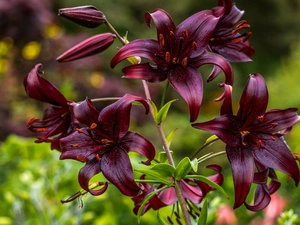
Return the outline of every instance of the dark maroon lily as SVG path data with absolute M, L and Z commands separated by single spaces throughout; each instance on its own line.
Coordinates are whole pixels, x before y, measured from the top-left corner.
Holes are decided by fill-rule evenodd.
M 250 32 L 246 32 L 242 34 L 239 33 L 240 30 L 249 28 L 251 26 L 244 20 L 240 20 L 244 12 L 238 9 L 234 3 L 233 5 L 231 0 L 219 0 L 219 7 L 214 8 L 216 10 L 221 7 L 224 7 L 224 13 L 221 17 L 213 33 L 209 42 L 209 46 L 211 51 L 219 54 L 231 62 L 244 62 L 251 61 L 250 57 L 251 58 L 254 54 L 254 49 L 250 44 L 248 40 L 252 33 Z
M 213 190 L 213 188 L 204 182 L 193 179 L 185 179 L 180 181 L 180 185 L 185 199 L 190 201 L 196 204 L 200 204 L 203 198 L 205 197 L 207 193 Z M 145 204 L 142 214 L 146 213 L 150 208 L 157 210 L 163 207 L 175 204 L 178 200 L 174 187 L 170 187 L 156 194 Z M 136 215 L 143 200 L 146 196 L 157 189 L 161 188 L 165 185 L 151 186 L 147 183 L 142 183 L 143 188 L 141 194 L 137 196 L 132 198 L 135 204 L 134 210 L 133 210 Z M 222 169 L 219 165 L 210 165 L 206 167 L 218 172 L 218 173 L 207 178 L 211 179 L 210 180 L 220 185 L 223 183 L 223 177 L 221 173 Z M 145 174 L 141 177 L 142 181 L 145 177 Z M 189 209 L 192 211 L 192 208 Z
M 278 189 L 280 184 L 275 174 L 274 169 L 278 170 L 293 178 L 297 187 L 299 180 L 299 170 L 296 162 L 289 148 L 283 139 L 283 135 L 287 133 L 299 120 L 296 108 L 290 108 L 283 110 L 277 109 L 266 111 L 268 100 L 268 91 L 263 77 L 259 74 L 251 74 L 240 100 L 240 107 L 236 116 L 232 114 L 231 101 L 227 100 L 229 95 L 225 97 L 227 106 L 223 107 L 221 116 L 207 122 L 193 124 L 193 127 L 211 132 L 219 137 L 222 141 L 226 143 L 226 151 L 232 170 L 235 189 L 235 198 L 234 209 L 244 203 L 248 209 L 256 211 L 264 208 L 270 203 L 270 195 Z M 244 202 L 249 192 L 250 187 L 253 182 L 258 184 L 255 196 L 254 205 L 250 206 Z M 272 178 L 270 183 L 267 187 L 267 177 Z
M 190 121 L 195 121 L 198 116 L 203 94 L 203 83 L 201 75 L 197 69 L 204 64 L 212 64 L 223 70 L 226 77 L 225 84 L 233 84 L 233 73 L 230 65 L 221 55 L 206 51 L 211 36 L 219 20 L 212 10 L 206 10 L 198 12 L 185 20 L 176 27 L 172 19 L 167 12 L 161 9 L 157 9 L 152 13 L 146 13 L 145 18 L 149 27 L 152 19 L 157 29 L 157 40 L 147 39 L 141 39 L 135 40 L 126 45 L 121 48 L 111 62 L 111 67 L 115 67 L 121 61 L 129 57 L 138 56 L 146 58 L 154 62 L 154 64 L 146 63 L 132 65 L 124 68 L 123 71 L 125 78 L 133 78 L 145 80 L 151 82 L 160 82 L 168 79 L 170 83 L 173 87 L 184 99 L 188 103 L 190 111 Z M 217 74 L 209 75 L 208 81 L 211 81 Z
M 72 115 L 72 101 L 68 101 L 57 88 L 45 79 L 39 75 L 43 73 L 41 69 L 43 64 L 37 64 L 24 79 L 24 84 L 25 90 L 29 97 L 44 102 L 51 104 L 51 106 L 48 106 L 44 112 L 43 118 L 42 120 L 34 118 L 30 119 L 27 124 L 28 129 L 32 131 L 37 133 L 37 143 L 44 142 L 51 142 L 51 149 L 61 150 L 58 142 L 60 138 L 66 136 L 74 131 L 76 126 L 76 121 L 73 120 Z
M 83 102 L 74 106 L 74 115 L 79 122 L 87 126 L 60 140 L 62 151 L 60 159 L 71 159 L 87 163 L 80 171 L 78 178 L 82 188 L 94 195 L 99 195 L 105 192 L 108 184 L 106 183 L 102 189 L 94 190 L 89 188 L 89 180 L 95 175 L 102 172 L 106 179 L 117 187 L 124 195 L 131 196 L 137 195 L 141 188 L 135 183 L 133 175 L 133 170 L 129 159 L 128 152 L 133 151 L 145 156 L 148 160 L 143 163 L 149 164 L 155 155 L 155 150 L 152 144 L 145 138 L 139 134 L 128 131 L 129 127 L 131 106 L 133 101 L 137 101 L 143 104 L 146 109 L 147 114 L 149 110 L 149 106 L 144 98 L 127 94 L 116 102 L 106 107 L 99 113 L 91 101 L 87 99 Z
M 95 28 L 105 23 L 106 19 L 105 15 L 94 6 L 89 5 L 87 6 L 80 6 L 76 7 L 66 8 L 59 9 L 59 11 L 58 15 L 59 15 L 68 19 L 76 23 L 85 27 L 91 28 Z

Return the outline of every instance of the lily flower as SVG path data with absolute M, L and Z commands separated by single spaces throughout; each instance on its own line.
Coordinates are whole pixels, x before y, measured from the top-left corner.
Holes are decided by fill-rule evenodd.
M 220 116 L 212 120 L 206 122 L 193 124 L 192 126 L 198 129 L 209 131 L 219 137 L 226 145 L 226 152 L 232 169 L 235 192 L 235 199 L 234 208 L 238 207 L 244 203 L 247 208 L 254 211 L 260 210 L 266 207 L 270 201 L 270 195 L 278 189 L 280 184 L 275 174 L 274 170 L 278 170 L 286 174 L 292 178 L 297 186 L 299 182 L 299 169 L 295 160 L 288 146 L 284 140 L 283 135 L 289 132 L 292 127 L 299 122 L 299 117 L 296 108 L 289 108 L 284 110 L 274 109 L 266 112 L 268 101 L 268 93 L 265 81 L 260 74 L 251 74 L 240 100 L 240 107 L 236 116 L 232 114 L 231 101 L 225 96 L 226 102 L 231 107 L 225 106 Z M 248 205 L 245 201 L 250 189 L 252 183 L 258 184 L 256 192 L 253 206 Z M 272 178 L 270 183 L 267 187 L 267 177 Z
M 30 119 L 27 124 L 27 128 L 33 132 L 37 133 L 37 138 L 36 143 L 47 142 L 51 142 L 51 149 L 60 150 L 59 139 L 66 136 L 74 131 L 76 126 L 76 122 L 72 116 L 72 106 L 73 102 L 67 100 L 57 88 L 48 81 L 41 76 L 42 72 L 41 69 L 43 64 L 37 64 L 29 73 L 24 80 L 24 84 L 25 90 L 28 96 L 34 99 L 51 104 L 51 105 L 46 108 L 42 120 L 35 118 Z
M 185 179 L 180 181 L 180 185 L 185 199 L 190 201 L 196 204 L 200 204 L 202 200 L 206 195 L 210 191 L 214 190 L 211 186 L 201 181 L 188 178 L 190 179 Z M 150 209 L 158 210 L 163 207 L 175 204 L 178 200 L 175 189 L 174 187 L 170 187 L 154 195 L 145 205 L 143 209 L 142 214 L 146 213 Z M 132 198 L 135 204 L 134 210 L 133 210 L 136 215 L 140 207 L 144 198 L 149 194 L 157 189 L 161 188 L 165 185 L 159 185 L 157 188 L 155 185 L 151 186 L 147 183 L 140 183 L 143 187 L 141 194 Z M 217 174 L 207 177 L 212 181 L 220 185 L 223 183 L 223 177 L 221 173 L 222 169 L 219 165 L 208 165 L 207 167 L 217 172 Z M 141 178 L 142 181 L 145 177 L 144 175 Z M 192 208 L 189 209 L 192 211 Z
M 155 156 L 155 150 L 151 142 L 139 134 L 128 131 L 129 127 L 131 106 L 133 101 L 137 101 L 143 104 L 146 109 L 147 114 L 149 110 L 149 106 L 144 98 L 127 94 L 121 98 L 121 99 L 106 107 L 99 113 L 91 101 L 87 99 L 81 103 L 74 106 L 74 115 L 79 122 L 88 127 L 78 129 L 70 135 L 60 140 L 62 151 L 60 159 L 72 159 L 86 163 L 84 167 L 80 170 L 78 177 L 79 183 L 83 189 L 89 192 L 93 195 L 99 195 L 105 192 L 108 186 L 107 182 L 101 189 L 95 190 L 89 188 L 89 181 L 93 176 L 102 172 L 105 178 L 119 189 L 124 195 L 131 196 L 137 195 L 140 191 L 140 187 L 134 182 L 133 171 L 128 154 L 129 150 L 145 156 L 148 160 L 142 163 L 149 164 Z
M 167 79 L 173 87 L 183 98 L 189 106 L 190 112 L 190 121 L 195 121 L 198 116 L 203 94 L 203 81 L 200 72 L 196 69 L 205 64 L 213 64 L 225 72 L 225 84 L 233 84 L 233 73 L 230 65 L 221 55 L 206 51 L 206 49 L 212 34 L 219 20 L 212 10 L 207 10 L 201 11 L 191 16 L 176 26 L 168 13 L 160 8 L 151 13 L 145 13 L 145 21 L 149 27 L 152 19 L 157 29 L 157 40 L 147 39 L 139 39 L 131 42 L 122 47 L 111 61 L 111 67 L 115 67 L 121 61 L 129 57 L 138 56 L 151 60 L 154 64 L 147 63 L 137 64 L 125 67 L 123 71 L 125 78 L 132 78 L 145 80 L 151 82 L 160 82 Z M 211 81 L 216 75 L 209 75 L 208 81 Z
M 76 7 L 66 8 L 59 9 L 59 11 L 58 15 L 66 18 L 76 23 L 85 27 L 91 28 L 95 28 L 105 23 L 106 22 L 106 18 L 104 14 L 95 7 L 95 6 L 88 5 L 86 6 L 80 6 Z
M 220 18 L 218 24 L 217 24 L 209 42 L 209 46 L 211 51 L 221 55 L 229 61 L 232 62 L 247 62 L 252 60 L 250 59 L 254 54 L 254 49 L 250 44 L 248 40 L 252 34 L 251 32 L 247 32 L 240 34 L 240 30 L 250 28 L 250 25 L 244 20 L 240 20 L 244 13 L 244 11 L 238 9 L 235 4 L 233 4 L 231 0 L 219 0 L 219 6 L 214 9 L 216 10 L 221 7 L 224 7 L 224 14 Z

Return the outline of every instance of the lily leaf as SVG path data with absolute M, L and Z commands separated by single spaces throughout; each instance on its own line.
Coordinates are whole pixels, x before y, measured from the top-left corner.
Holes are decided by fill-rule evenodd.
M 162 217 L 161 216 L 158 210 L 157 215 L 157 219 L 160 225 L 169 225 L 171 224 Z
M 144 208 L 147 202 L 156 194 L 170 187 L 171 186 L 165 186 L 152 192 L 147 195 L 143 200 L 139 209 L 137 213 L 137 216 L 138 224 L 140 224 L 141 215 Z
M 157 124 L 161 124 L 166 118 L 168 112 L 171 105 L 174 101 L 177 101 L 177 99 L 173 99 L 175 100 L 172 100 L 166 103 L 159 111 L 156 117 L 154 118 L 156 118 L 156 122 Z
M 207 200 L 205 197 L 205 200 L 204 200 L 200 216 L 198 221 L 198 225 L 205 225 L 207 224 L 208 208 Z
M 153 101 L 151 100 L 149 100 L 151 106 L 151 110 L 154 117 L 155 118 L 157 118 L 157 112 L 158 114 L 157 109 L 157 108 Z
M 169 147 L 170 147 L 171 143 L 173 139 L 174 135 L 178 128 L 174 129 L 167 137 L 166 140 Z
M 184 177 L 186 178 L 190 178 L 202 181 L 205 183 L 206 183 L 214 188 L 218 191 L 222 193 L 224 195 L 229 199 L 228 195 L 226 193 L 222 187 L 209 179 L 207 177 L 200 175 L 188 175 Z
M 155 165 L 149 169 L 141 170 L 135 170 L 142 173 L 143 173 L 156 179 L 163 183 L 168 185 L 172 185 L 174 183 L 168 178 L 173 177 L 174 177 L 175 172 L 175 168 L 170 165 L 166 163 L 161 163 Z
M 179 181 L 180 180 L 183 178 L 191 171 L 192 167 L 190 160 L 188 157 L 186 157 L 182 159 L 178 164 L 175 171 L 175 179 Z

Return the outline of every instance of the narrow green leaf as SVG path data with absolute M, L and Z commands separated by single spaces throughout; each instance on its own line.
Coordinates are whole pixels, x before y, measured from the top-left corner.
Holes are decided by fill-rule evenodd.
M 178 128 L 174 129 L 167 137 L 166 140 L 169 147 L 170 147 L 171 143 L 173 139 L 174 135 Z
M 202 181 L 213 187 L 218 191 L 220 192 L 224 195 L 229 199 L 228 195 L 226 193 L 222 187 L 209 179 L 207 177 L 200 175 L 188 175 L 184 177 L 187 178 L 191 178 Z
M 165 186 L 161 188 L 154 191 L 150 193 L 144 198 L 138 211 L 137 216 L 138 224 L 140 224 L 141 214 L 146 204 L 153 196 L 159 192 L 161 192 L 161 191 L 166 189 L 170 187 L 171 186 Z
M 153 115 L 156 121 L 157 115 L 157 108 L 153 101 L 151 100 L 149 100 L 151 106 L 151 110 Z
M 171 105 L 174 101 L 177 101 L 177 99 L 173 99 L 175 100 L 172 100 L 166 103 L 159 111 L 156 118 L 156 122 L 157 124 L 161 124 L 166 118 L 168 112 Z
M 170 225 L 170 224 L 167 220 L 160 216 L 159 210 L 157 213 L 157 219 L 160 225 Z
M 175 179 L 179 181 L 180 180 L 186 176 L 191 170 L 192 168 L 190 160 L 188 157 L 186 157 L 182 159 L 178 164 L 175 170 Z
M 205 197 L 203 204 L 200 216 L 198 221 L 198 225 L 205 225 L 207 224 L 208 208 L 207 200 Z
M 140 172 L 152 177 L 160 181 L 165 184 L 170 185 L 172 185 L 173 182 L 168 178 L 173 177 L 174 177 L 175 172 L 175 168 L 168 164 L 164 163 L 160 163 L 155 165 L 149 169 L 141 170 L 137 170 L 135 171 Z
M 164 163 L 168 160 L 167 156 L 165 152 L 159 152 L 157 158 L 159 162 Z

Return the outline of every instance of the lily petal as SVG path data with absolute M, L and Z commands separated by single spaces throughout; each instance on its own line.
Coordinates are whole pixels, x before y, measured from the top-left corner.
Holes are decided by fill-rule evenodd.
M 259 149 L 253 149 L 253 153 L 256 158 L 260 162 L 264 165 L 271 168 L 276 169 L 285 173 L 293 178 L 297 187 L 300 177 L 299 170 L 298 166 L 294 158 L 285 142 L 284 143 L 283 139 L 276 136 L 271 137 L 268 135 L 263 134 L 261 135 L 257 135 L 256 139 L 263 141 Z
M 151 13 L 147 12 L 145 15 L 145 20 L 148 26 L 150 27 L 151 19 L 152 19 L 156 27 L 157 31 L 157 39 L 160 40 L 161 44 L 161 46 L 165 46 L 168 49 L 170 49 L 170 46 L 166 46 L 164 45 L 169 43 L 163 39 L 169 40 L 168 39 L 170 38 L 171 34 L 171 32 L 175 32 L 176 27 L 172 19 L 168 13 L 162 9 L 156 9 L 155 11 Z
M 264 115 L 267 107 L 268 101 L 268 93 L 264 78 L 259 74 L 251 74 L 248 79 L 248 81 L 241 98 L 240 101 L 240 107 L 237 116 L 240 117 L 243 123 L 243 130 L 247 130 L 248 126 L 251 125 L 255 124 L 259 122 L 260 117 Z
M 267 207 L 269 204 L 271 200 L 271 198 L 267 188 L 266 185 L 258 185 L 257 189 L 256 189 L 254 201 L 254 205 L 250 205 L 246 203 L 245 204 L 246 208 L 252 211 L 259 211 Z
M 86 101 L 81 102 L 78 104 L 74 105 L 73 110 L 74 115 L 79 122 L 84 124 L 88 126 L 89 128 L 93 123 L 97 123 L 99 114 L 99 112 L 96 108 L 92 101 L 89 99 L 84 100 Z
M 29 97 L 44 102 L 57 106 L 67 107 L 67 101 L 66 99 L 58 89 L 48 81 L 42 77 L 40 76 L 44 72 L 40 69 L 42 68 L 42 64 L 37 64 L 29 73 L 25 78 L 23 83 L 24 83 L 25 90 Z
M 251 151 L 248 149 L 241 149 L 239 146 L 235 148 L 228 145 L 227 144 L 226 149 L 227 155 L 232 169 L 234 185 L 235 193 L 235 199 L 234 208 L 238 207 L 244 203 L 248 194 L 250 190 L 251 185 L 253 181 L 254 175 L 254 160 Z
M 157 42 L 159 41 L 148 39 L 139 39 L 131 42 L 125 45 L 121 48 L 119 50 L 112 60 L 111 59 L 110 66 L 113 68 L 120 62 L 128 57 L 137 56 L 143 57 L 149 59 L 159 65 L 164 64 L 165 64 L 165 60 L 166 50 Z
M 259 132 L 270 133 L 270 134 L 275 133 L 293 126 L 299 122 L 300 118 L 297 113 L 298 110 L 295 108 L 288 108 L 290 109 L 280 110 L 272 110 L 265 113 L 263 117 L 262 122 L 254 125 L 253 127 L 249 126 L 249 131 Z
M 83 128 L 79 130 L 81 131 L 80 132 L 76 131 L 73 133 L 65 137 L 60 139 L 60 144 L 62 151 L 62 153 L 60 157 L 61 160 L 66 159 L 71 159 L 76 160 L 82 162 L 86 162 L 91 160 L 96 157 L 95 156 L 96 153 L 101 153 L 101 149 L 104 147 L 98 144 L 93 140 L 92 140 L 87 131 L 87 128 Z
M 192 45 L 192 42 L 195 42 L 196 49 L 190 48 L 186 48 L 185 54 L 191 54 L 192 59 L 196 55 L 201 54 L 206 48 L 212 34 L 220 18 L 215 17 L 212 10 L 203 10 L 196 13 L 189 17 L 178 25 L 176 31 L 176 35 L 179 37 L 184 37 L 187 43 L 183 42 L 183 46 L 187 46 Z
M 218 136 L 223 142 L 232 146 L 237 146 L 241 144 L 241 137 L 239 131 L 241 125 L 240 120 L 236 116 L 227 114 L 228 115 L 222 115 L 212 120 L 205 122 L 192 124 L 193 127 L 199 129 L 207 131 L 212 133 Z
M 99 123 L 106 129 L 106 133 L 111 137 L 114 137 L 114 140 L 118 140 L 122 138 L 127 132 L 129 128 L 130 116 L 130 112 L 132 104 L 133 101 L 137 101 L 143 104 L 146 110 L 146 115 L 149 111 L 149 106 L 147 102 L 144 98 L 141 97 L 128 94 L 125 94 L 123 97 L 114 103 L 104 108 L 100 113 L 98 119 Z
M 101 163 L 95 158 L 92 160 L 87 162 L 85 166 L 79 171 L 78 178 L 79 183 L 81 187 L 85 190 L 89 192 L 93 195 L 100 195 L 102 194 L 106 191 L 108 184 L 109 183 L 105 183 L 104 187 L 100 189 L 96 190 L 92 189 L 89 188 L 89 182 L 92 177 L 97 174 L 101 172 Z
M 163 81 L 167 79 L 167 72 L 159 71 L 157 68 L 157 66 L 153 66 L 148 63 L 143 63 L 145 64 L 137 64 L 128 66 L 124 68 L 123 68 L 122 72 L 124 73 L 123 77 L 126 78 L 140 79 L 145 80 L 151 82 L 159 82 Z
M 190 67 L 184 68 L 180 66 L 177 67 L 177 68 L 172 71 L 172 73 L 170 73 L 168 78 L 170 83 L 177 92 L 182 96 L 189 106 L 190 112 L 190 121 L 192 122 L 196 120 L 198 116 L 200 110 L 200 106 L 202 101 L 203 91 L 203 84 L 202 77 L 199 72 L 195 69 Z
M 133 171 L 130 161 L 129 157 L 126 151 L 118 147 L 114 147 L 116 148 L 112 150 L 106 154 L 104 154 L 101 160 L 101 169 L 103 174 L 107 179 L 109 181 L 117 187 L 122 193 L 123 194 L 127 196 L 135 196 L 139 193 L 140 189 L 137 185 L 134 180 Z
M 155 149 L 151 142 L 142 136 L 136 133 L 131 132 L 127 132 L 125 136 L 122 139 L 121 143 L 125 143 L 126 147 L 124 145 L 124 149 L 128 149 L 128 151 L 131 151 L 136 152 L 146 157 L 148 160 L 142 163 L 149 165 L 152 160 L 154 159 L 155 155 Z

